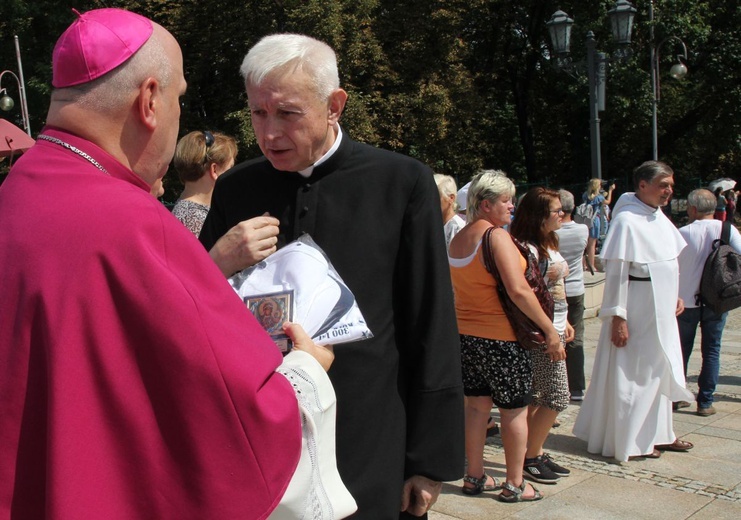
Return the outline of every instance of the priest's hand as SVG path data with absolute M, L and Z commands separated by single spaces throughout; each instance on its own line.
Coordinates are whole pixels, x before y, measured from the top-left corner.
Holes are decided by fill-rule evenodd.
M 683 313 L 685 309 L 684 303 L 682 298 L 678 298 L 675 313 L 676 317 L 677 316 Z
M 243 221 L 234 226 L 214 244 L 209 253 L 212 258 L 224 275 L 228 277 L 237 272 L 253 265 L 263 260 L 276 251 L 277 247 L 277 236 L 279 232 L 279 220 L 266 214 Z
M 629 334 L 626 320 L 618 316 L 614 316 L 612 322 L 612 329 L 611 340 L 613 344 L 617 347 L 625 347 L 627 344 L 629 338 Z
M 431 480 L 423 476 L 415 475 L 406 480 L 403 487 L 401 502 L 401 511 L 416 516 L 423 516 L 437 500 L 441 491 L 442 483 Z
M 283 330 L 293 342 L 293 348 L 311 354 L 321 365 L 325 371 L 328 371 L 334 359 L 333 347 L 330 345 L 324 346 L 315 344 L 299 324 L 290 322 L 283 323 Z

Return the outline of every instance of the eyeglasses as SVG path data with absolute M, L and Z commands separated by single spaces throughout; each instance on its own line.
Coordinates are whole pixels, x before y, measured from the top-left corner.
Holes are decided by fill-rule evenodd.
M 565 213 L 563 209 L 561 208 L 559 208 L 555 210 L 550 210 L 550 213 L 559 214 L 563 214 Z
M 203 131 L 203 133 L 205 137 L 205 141 L 206 149 L 210 148 L 214 143 L 215 139 L 213 135 L 210 131 Z

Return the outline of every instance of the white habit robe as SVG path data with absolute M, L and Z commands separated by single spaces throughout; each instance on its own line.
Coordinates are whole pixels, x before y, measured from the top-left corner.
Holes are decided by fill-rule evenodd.
M 617 201 L 610 228 L 600 256 L 605 266 L 606 281 L 600 316 L 603 321 L 590 384 L 573 429 L 575 436 L 588 442 L 587 451 L 626 462 L 629 457 L 651 453 L 655 444 L 672 443 L 675 439 L 672 420 L 672 401 L 694 400 L 694 396 L 686 389 L 681 349 L 675 313 L 678 294 L 678 268 L 677 257 L 686 244 L 676 228 L 661 210 L 645 204 L 632 193 L 626 193 Z M 626 347 L 620 348 L 613 345 L 611 338 L 613 316 L 618 316 L 627 320 L 629 337 Z M 650 277 L 651 281 L 629 281 L 629 275 L 641 278 Z

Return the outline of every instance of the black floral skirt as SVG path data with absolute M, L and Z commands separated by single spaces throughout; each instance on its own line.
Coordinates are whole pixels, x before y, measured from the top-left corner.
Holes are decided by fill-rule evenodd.
M 513 409 L 527 406 L 532 400 L 533 365 L 530 352 L 524 349 L 515 341 L 496 340 L 460 334 L 464 392 L 465 396 L 490 396 L 497 407 L 505 409 Z

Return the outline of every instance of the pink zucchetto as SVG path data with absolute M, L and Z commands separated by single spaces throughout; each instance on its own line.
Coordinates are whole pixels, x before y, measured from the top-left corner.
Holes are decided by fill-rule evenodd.
M 105 8 L 89 11 L 83 14 L 73 9 L 78 17 L 57 41 L 53 53 L 53 78 L 52 83 L 55 88 L 63 88 L 83 84 L 96 79 L 116 68 L 135 54 L 154 32 L 152 22 L 143 16 L 125 10 L 113 8 Z

